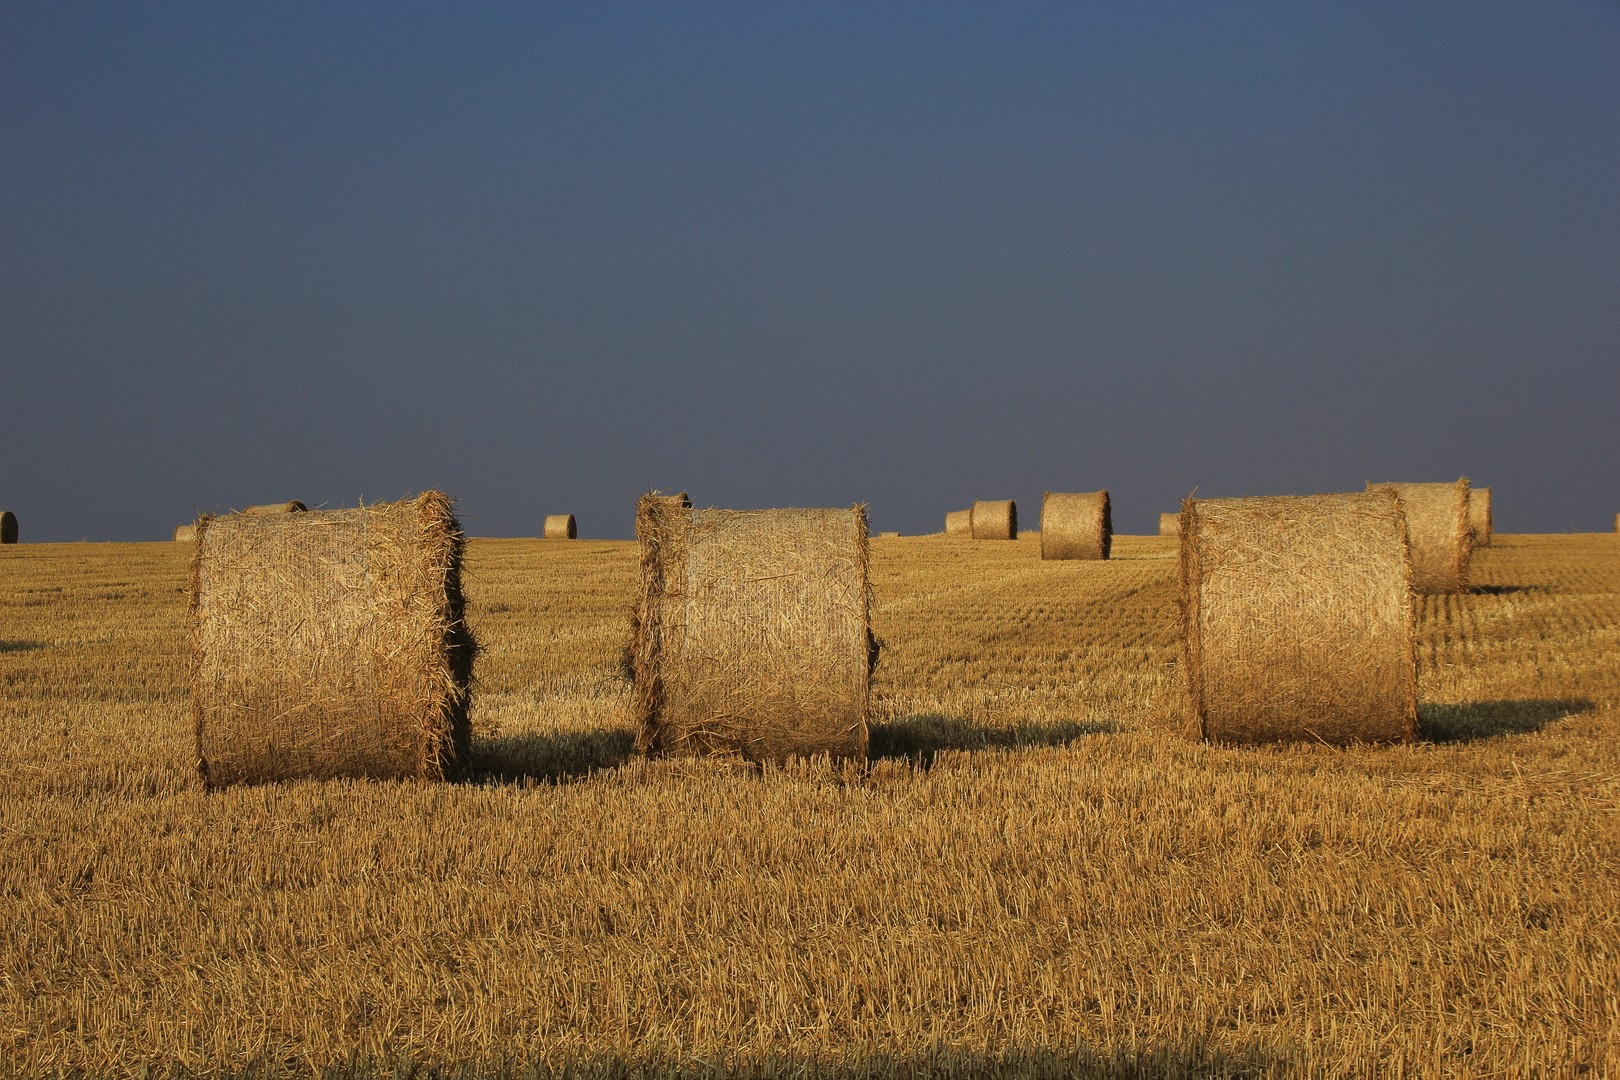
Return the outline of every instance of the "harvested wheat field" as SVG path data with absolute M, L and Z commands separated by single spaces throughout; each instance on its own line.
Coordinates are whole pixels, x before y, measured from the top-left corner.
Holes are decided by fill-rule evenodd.
M 1468 591 L 1417 598 L 1418 739 L 1392 748 L 1233 747 L 1185 741 L 1176 631 L 1177 541 L 1120 535 L 1108 561 L 1042 562 L 1037 538 L 995 545 L 903 537 L 872 547 L 873 629 L 886 643 L 873 680 L 869 766 L 744 767 L 700 760 L 635 758 L 636 703 L 622 663 L 639 570 L 634 542 L 468 541 L 463 569 L 468 621 L 480 643 L 470 782 L 299 781 L 205 792 L 197 778 L 188 693 L 187 544 L 36 544 L 0 551 L 0 1075 L 639 1076 L 1620 1076 L 1620 555 L 1614 535 L 1498 536 L 1475 556 Z

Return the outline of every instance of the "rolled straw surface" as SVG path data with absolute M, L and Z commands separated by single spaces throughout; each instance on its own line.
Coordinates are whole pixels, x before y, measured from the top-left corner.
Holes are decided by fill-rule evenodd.
M 308 508 L 303 502 L 295 500 L 280 503 L 255 505 L 246 507 L 239 511 L 240 514 L 257 516 L 307 512 Z
M 561 515 L 549 515 L 545 517 L 543 525 L 543 538 L 548 539 L 577 539 L 577 528 L 575 516 L 571 513 Z
M 1158 534 L 1162 536 L 1173 537 L 1180 535 L 1180 515 L 1176 513 L 1161 513 L 1159 520 Z
M 975 501 L 971 506 L 970 529 L 972 538 L 978 540 L 1008 540 L 1017 538 L 1017 521 L 1016 506 L 1013 500 Z
M 1368 491 L 1388 491 L 1400 498 L 1404 510 L 1411 557 L 1413 590 L 1421 595 L 1467 592 L 1469 564 L 1473 542 L 1473 534 L 1468 522 L 1469 487 L 1466 477 L 1452 483 L 1400 483 L 1368 484 Z
M 239 514 L 200 520 L 192 566 L 193 700 L 199 769 L 207 786 L 297 778 L 446 778 L 464 770 L 469 745 L 469 686 L 475 645 L 464 621 L 460 576 L 463 534 L 445 495 L 429 492 L 412 500 L 353 509 L 274 515 Z
M 1104 490 L 1090 493 L 1068 493 L 1046 492 L 1043 498 L 1040 526 L 1041 559 L 1068 560 L 1074 559 L 1105 560 L 1110 555 L 1112 530 L 1109 492 Z
M 1319 741 L 1334 744 L 1411 741 L 1416 731 L 1416 697 L 1414 611 L 1402 509 L 1391 493 L 1375 492 L 1301 497 L 1186 500 L 1181 517 L 1180 557 L 1182 666 L 1187 688 L 1186 728 L 1190 737 L 1229 742 Z
M 1468 496 L 1468 522 L 1474 533 L 1474 546 L 1488 546 L 1492 541 L 1493 525 L 1491 502 L 1491 489 L 1487 487 L 1471 487 Z
M 175 527 L 173 538 L 175 542 L 194 542 L 196 539 L 197 527 L 195 524 L 183 524 Z
M 945 519 L 945 534 L 950 537 L 972 538 L 972 513 L 971 509 L 947 512 Z

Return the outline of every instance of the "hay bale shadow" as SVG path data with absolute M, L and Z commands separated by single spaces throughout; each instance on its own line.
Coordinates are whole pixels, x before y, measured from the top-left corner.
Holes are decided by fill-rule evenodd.
M 1473 585 L 1469 591 L 1472 595 L 1501 596 L 1535 592 L 1540 591 L 1538 587 L 1525 585 Z
M 1585 698 L 1559 698 L 1482 701 L 1453 704 L 1419 704 L 1419 738 L 1430 743 L 1467 742 L 1510 735 L 1538 733 L 1549 723 L 1593 710 L 1595 703 Z
M 0 654 L 26 652 L 47 649 L 46 643 L 32 640 L 0 640 Z
M 635 754 L 633 731 L 627 727 L 561 734 L 513 734 L 473 739 L 468 782 L 486 784 L 559 784 L 623 765 Z
M 1112 722 L 1084 722 L 1069 720 L 1050 722 L 1025 722 L 1009 727 L 987 725 L 963 717 L 937 713 L 921 713 L 873 723 L 870 728 L 869 758 L 874 761 L 885 759 L 906 759 L 919 769 L 928 769 L 939 752 L 1019 749 L 1067 745 L 1084 736 L 1118 731 L 1118 725 Z

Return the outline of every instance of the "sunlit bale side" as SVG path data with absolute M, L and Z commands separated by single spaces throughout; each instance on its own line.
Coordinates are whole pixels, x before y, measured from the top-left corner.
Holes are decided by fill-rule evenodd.
M 1410 551 L 1412 587 L 1418 594 L 1439 594 L 1467 592 L 1473 532 L 1469 525 L 1469 486 L 1466 477 L 1453 483 L 1401 483 L 1367 484 L 1367 491 L 1390 491 L 1401 500 L 1405 514 Z
M 1104 560 L 1109 557 L 1112 540 L 1111 510 L 1109 492 L 1104 490 L 1090 493 L 1068 493 L 1046 492 L 1043 498 L 1040 526 L 1041 559 L 1046 560 Z
M 1468 504 L 1468 522 L 1474 534 L 1474 546 L 1489 546 L 1492 540 L 1493 528 L 1491 490 L 1488 486 L 1469 489 Z
M 970 529 L 972 538 L 976 540 L 1005 540 L 1016 539 L 1018 534 L 1016 506 L 1013 500 L 975 501 L 971 506 Z
M 475 645 L 465 622 L 460 576 L 464 537 L 447 496 L 429 491 L 413 500 L 341 510 L 269 515 L 236 514 L 199 520 L 191 583 L 193 701 L 199 772 L 208 786 L 302 778 L 448 778 L 464 771 L 469 747 L 469 688 Z
M 1158 535 L 1165 537 L 1176 537 L 1180 535 L 1180 513 L 1161 513 L 1159 517 Z
M 864 758 L 867 752 L 869 683 L 876 650 L 870 627 L 867 524 L 864 509 L 696 510 L 661 497 L 643 496 L 636 511 L 641 563 L 640 598 L 632 617 L 631 662 L 639 722 L 637 748 L 650 755 L 738 756 L 759 762 L 825 754 L 835 758 Z
M 577 538 L 577 524 L 574 514 L 562 514 L 558 515 L 548 515 L 544 518 L 542 535 L 545 540 L 562 539 L 571 540 Z
M 244 515 L 261 516 L 308 512 L 308 507 L 302 501 L 292 500 L 287 502 L 253 505 L 244 508 L 237 512 Z
M 179 525 L 175 527 L 173 537 L 174 541 L 188 543 L 195 542 L 197 537 L 197 525 L 193 523 Z
M 946 537 L 967 538 L 972 538 L 972 509 L 967 509 L 948 512 L 945 518 L 945 533 Z
M 1403 510 L 1393 493 L 1381 492 L 1297 497 L 1185 500 L 1180 521 L 1180 588 L 1182 667 L 1186 688 L 1186 731 L 1191 738 L 1236 743 L 1316 741 L 1337 745 L 1412 741 L 1416 728 L 1415 617 Z

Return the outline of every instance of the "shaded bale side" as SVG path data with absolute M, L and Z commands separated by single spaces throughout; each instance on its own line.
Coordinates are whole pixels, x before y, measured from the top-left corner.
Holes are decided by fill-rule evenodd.
M 191 583 L 193 704 L 199 770 L 207 787 L 298 778 L 452 778 L 465 771 L 470 739 L 470 686 L 475 645 L 465 621 L 460 575 L 464 537 L 447 496 L 429 491 L 413 500 L 341 510 L 274 515 L 239 514 L 199 520 Z
M 1467 479 L 1463 478 L 1453 483 L 1398 483 L 1368 484 L 1367 491 L 1389 491 L 1402 501 L 1410 549 L 1412 586 L 1418 594 L 1439 594 L 1463 592 L 1468 589 L 1468 573 L 1473 537 L 1468 521 L 1469 488 Z
M 239 510 L 238 514 L 258 516 L 308 512 L 308 508 L 303 502 L 296 500 L 286 502 L 249 506 Z
M 1185 500 L 1180 520 L 1180 591 L 1182 666 L 1187 689 L 1186 732 L 1191 738 L 1234 743 L 1317 741 L 1338 745 L 1413 741 L 1416 731 L 1415 611 L 1403 508 L 1391 493 L 1379 492 L 1321 496 Z
M 867 527 L 864 508 L 744 511 L 694 510 L 643 496 L 636 511 L 641 557 L 641 593 L 632 618 L 631 659 L 639 724 L 637 746 L 643 753 L 741 757 L 758 762 L 824 754 L 837 758 L 863 758 L 867 755 L 869 683 L 877 649 L 870 628 Z
M 1059 560 L 1106 560 L 1110 555 L 1112 531 L 1109 493 L 1104 490 L 1090 493 L 1066 493 L 1046 492 L 1043 498 L 1040 526 L 1041 558 Z
M 949 537 L 972 538 L 972 512 L 970 508 L 946 513 L 945 521 L 945 535 Z
M 577 526 L 575 516 L 571 514 L 545 516 L 543 524 L 543 539 L 566 539 L 571 540 L 577 538 Z
M 1493 523 L 1491 501 L 1491 489 L 1487 487 L 1470 488 L 1468 498 L 1468 523 L 1474 534 L 1474 546 L 1487 546 L 1491 543 L 1493 531 Z
M 0 514 L 0 544 L 18 544 L 18 521 L 14 512 L 4 509 Z
M 1017 538 L 1017 523 L 1016 506 L 1014 500 L 974 501 L 970 513 L 970 533 L 974 540 L 1008 540 Z
M 1162 513 L 1159 518 L 1158 535 L 1169 537 L 1175 537 L 1180 535 L 1180 515 L 1176 513 Z
M 183 524 L 175 527 L 173 538 L 175 542 L 194 542 L 197 537 L 197 526 L 194 524 Z

